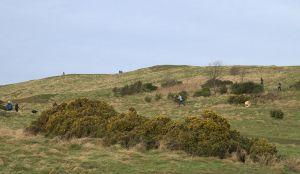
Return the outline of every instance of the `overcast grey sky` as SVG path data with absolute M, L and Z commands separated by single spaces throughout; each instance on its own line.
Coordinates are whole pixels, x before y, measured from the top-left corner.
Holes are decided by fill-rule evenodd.
M 215 60 L 219 60 L 228 65 L 238 64 L 265 65 L 300 65 L 300 0 L 294 0 L 83 0 L 0 0 L 0 85 L 60 74 L 64 71 L 68 73 L 113 73 L 119 70 L 133 70 L 138 68 L 160 64 L 174 64 L 205 65 Z

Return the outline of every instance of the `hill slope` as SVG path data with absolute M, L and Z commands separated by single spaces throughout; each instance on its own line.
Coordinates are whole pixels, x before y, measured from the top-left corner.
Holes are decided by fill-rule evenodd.
M 21 107 L 21 114 L 11 114 L 3 116 L 0 112 L 0 139 L 5 141 L 0 142 L 0 172 L 9 173 L 26 169 L 30 173 L 45 171 L 47 173 L 53 169 L 54 173 L 71 172 L 75 166 L 79 166 L 79 170 L 90 171 L 90 173 L 107 172 L 112 167 L 116 168 L 112 173 L 121 173 L 125 171 L 132 173 L 209 173 L 217 173 L 221 172 L 228 173 L 238 172 L 243 173 L 280 173 L 282 169 L 256 166 L 256 164 L 248 164 L 244 166 L 228 161 L 221 161 L 217 159 L 197 158 L 188 157 L 183 154 L 153 151 L 144 153 L 123 150 L 118 147 L 107 148 L 98 146 L 97 140 L 77 140 L 81 142 L 59 142 L 66 145 L 58 144 L 55 139 L 50 139 L 39 136 L 35 137 L 28 137 L 19 132 L 37 117 L 29 112 L 33 109 L 41 111 L 52 105 L 53 101 L 59 103 L 81 97 L 105 100 L 112 105 L 119 111 L 124 111 L 131 107 L 135 107 L 140 114 L 150 117 L 157 115 L 164 115 L 178 120 L 185 116 L 198 115 L 203 109 L 212 109 L 228 119 L 233 127 L 245 135 L 259 137 L 265 137 L 278 146 L 281 154 L 286 158 L 300 157 L 300 92 L 287 88 L 300 78 L 300 67 L 265 67 L 260 71 L 260 67 L 247 67 L 247 72 L 244 81 L 250 81 L 260 82 L 260 76 L 264 78 L 266 91 L 275 93 L 277 98 L 273 101 L 269 100 L 264 103 L 255 104 L 249 108 L 227 104 L 228 94 L 214 96 L 207 98 L 200 97 L 196 98 L 192 97 L 194 91 L 198 89 L 207 79 L 205 67 L 187 66 L 171 66 L 167 65 L 147 68 L 122 74 L 106 75 L 68 75 L 48 78 L 4 86 L 0 86 L 0 100 L 10 100 L 19 102 Z M 158 85 L 165 78 L 175 78 L 184 82 L 183 84 L 168 88 L 159 88 L 157 92 L 140 94 L 122 97 L 113 97 L 112 88 L 118 87 L 138 81 L 154 83 Z M 177 92 L 185 89 L 190 94 L 186 107 L 179 107 L 167 98 L 168 92 Z M 274 108 L 281 108 L 285 113 L 285 118 L 281 121 L 270 118 L 269 111 Z M 240 77 L 229 75 L 230 67 L 224 67 L 221 79 L 240 81 Z M 159 101 L 145 102 L 144 96 L 153 96 L 157 93 L 162 93 L 163 99 Z M 35 167 L 49 165 L 43 169 L 34 169 L 29 165 L 38 159 L 42 159 L 41 163 Z M 61 158 L 61 154 L 69 154 L 63 158 L 60 165 L 56 165 L 52 162 Z M 279 81 L 283 84 L 283 92 L 277 92 L 276 88 Z M 22 158 L 23 154 L 30 155 L 29 159 Z M 46 149 L 46 154 L 40 156 L 39 154 Z M 13 156 L 7 157 L 6 154 L 11 152 Z M 13 142 L 17 147 L 10 147 Z M 18 163 L 17 159 L 25 160 Z M 65 160 L 72 161 L 69 165 Z M 17 164 L 12 165 L 12 161 Z M 92 170 L 87 170 L 90 166 Z M 182 167 L 174 167 L 178 165 Z

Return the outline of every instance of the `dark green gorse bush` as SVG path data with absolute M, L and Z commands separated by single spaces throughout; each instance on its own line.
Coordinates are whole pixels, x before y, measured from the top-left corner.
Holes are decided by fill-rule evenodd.
M 270 113 L 271 117 L 278 119 L 283 119 L 284 115 L 283 111 L 279 109 L 273 109 L 275 110 L 271 110 Z
M 231 86 L 231 92 L 234 94 L 240 95 L 241 94 L 253 94 L 262 93 L 264 90 L 263 86 L 259 84 L 252 82 L 243 82 L 241 83 L 236 83 Z

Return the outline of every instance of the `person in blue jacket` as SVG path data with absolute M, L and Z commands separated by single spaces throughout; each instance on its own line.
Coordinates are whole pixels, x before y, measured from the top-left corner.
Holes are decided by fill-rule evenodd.
M 6 106 L 6 110 L 8 111 L 12 111 L 13 109 L 13 104 L 9 101 Z

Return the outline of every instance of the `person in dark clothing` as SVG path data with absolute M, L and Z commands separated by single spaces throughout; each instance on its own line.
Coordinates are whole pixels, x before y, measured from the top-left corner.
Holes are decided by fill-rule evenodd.
M 282 90 L 282 86 L 281 88 L 282 84 L 280 83 L 278 83 L 278 91 L 281 91 Z
M 18 112 L 19 110 L 19 106 L 17 102 L 15 105 L 15 111 Z
M 262 77 L 261 78 L 261 85 L 264 85 L 264 81 Z
M 6 110 L 8 111 L 12 111 L 13 109 L 13 104 L 9 101 L 6 106 Z
M 180 94 L 178 97 L 179 107 L 181 105 L 185 106 L 184 99 Z

